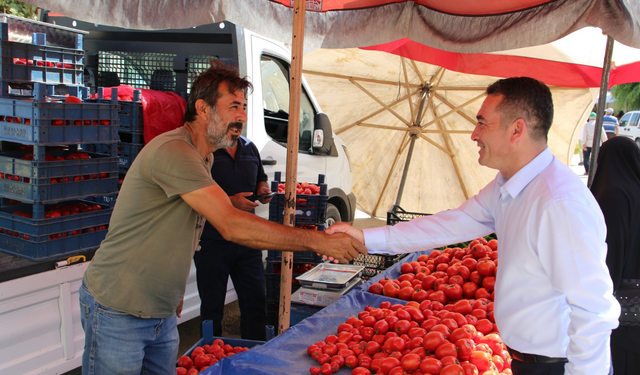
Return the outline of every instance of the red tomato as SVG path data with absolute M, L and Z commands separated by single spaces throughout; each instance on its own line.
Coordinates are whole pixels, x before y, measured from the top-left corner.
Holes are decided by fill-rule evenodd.
M 409 321 L 405 320 L 400 320 L 396 322 L 394 327 L 394 331 L 400 335 L 403 334 L 407 333 L 411 327 L 411 325 Z
M 464 361 L 468 361 L 471 354 L 476 349 L 476 345 L 474 341 L 470 338 L 462 338 L 454 342 L 458 350 L 458 358 Z
M 470 251 L 474 258 L 478 259 L 483 257 L 485 256 L 487 251 L 485 246 L 481 244 L 476 244 L 471 247 L 470 245 Z
M 178 358 L 177 365 L 178 367 L 182 367 L 186 369 L 193 367 L 193 360 L 188 356 L 182 356 Z
M 332 356 L 336 354 L 338 350 L 337 346 L 335 344 L 329 343 L 323 349 L 323 353 L 327 354 L 330 356 Z
M 456 301 L 461 299 L 462 297 L 463 291 L 461 285 L 455 284 L 447 284 L 445 288 L 445 293 L 449 301 Z
M 447 303 L 447 298 L 446 294 L 442 291 L 438 291 L 431 293 L 427 298 L 433 302 L 439 302 L 444 305 L 445 304 Z
M 371 371 L 365 368 L 361 367 L 357 367 L 352 370 L 351 375 L 371 375 Z
M 386 357 L 381 361 L 380 366 L 380 371 L 385 374 L 388 374 L 391 370 L 392 369 L 401 365 L 401 363 L 397 358 L 391 357 Z
M 65 99 L 65 103 L 83 103 L 83 101 L 79 98 L 75 96 L 67 96 Z
M 387 321 L 383 320 L 380 320 L 375 323 L 373 327 L 376 334 L 380 334 L 382 335 L 386 334 L 389 330 L 389 325 Z
M 404 274 L 413 273 L 414 271 L 414 267 L 409 263 L 403 263 L 400 268 L 401 273 Z
M 442 368 L 441 372 L 440 370 L 440 375 L 459 375 L 464 374 L 464 371 L 462 366 L 458 364 L 451 364 Z
M 461 365 L 463 367 L 464 371 L 464 375 L 480 375 L 476 366 L 466 361 L 464 362 L 462 362 Z
M 469 358 L 469 362 L 476 366 L 479 372 L 483 372 L 490 369 L 492 360 L 490 354 L 484 351 L 479 351 L 477 350 L 472 352 Z
M 179 375 L 186 375 L 188 371 L 186 368 L 182 367 L 177 367 L 176 370 L 176 374 Z
M 482 276 L 495 276 L 496 268 L 495 262 L 489 259 L 485 259 L 483 260 L 479 260 L 476 267 L 477 272 Z
M 475 324 L 475 328 L 484 335 L 486 335 L 493 331 L 493 323 L 492 323 L 487 319 L 481 319 Z
M 423 359 L 421 363 L 419 369 L 424 373 L 432 374 L 436 375 L 441 373 L 440 372 L 443 366 L 442 365 L 441 361 L 437 359 L 434 357 L 430 357 Z
M 321 370 L 320 367 L 311 367 L 310 370 L 310 374 L 313 375 L 319 375 L 321 374 Z
M 382 294 L 383 290 L 383 285 L 379 283 L 373 283 L 369 288 L 369 292 L 374 294 L 378 294 L 378 295 Z
M 352 369 L 358 367 L 358 359 L 356 356 L 352 355 L 347 357 L 346 356 L 344 363 L 346 367 Z
M 495 276 L 488 276 L 484 278 L 482 282 L 482 286 L 489 292 L 493 292 L 495 284 Z
M 392 282 L 386 282 L 388 283 L 384 284 L 383 291 L 383 295 L 393 298 L 398 298 L 398 295 L 400 291 L 400 286 Z
M 398 298 L 408 301 L 412 300 L 413 295 L 415 291 L 414 287 L 406 286 L 401 289 L 398 294 Z
M 194 348 L 191 354 L 191 358 L 194 359 L 198 356 L 202 354 L 206 354 L 205 349 L 201 347 L 198 347 Z
M 195 375 L 199 374 L 199 370 L 197 368 L 193 367 L 191 368 L 187 371 L 187 375 Z
M 199 370 L 201 370 L 204 366 L 208 366 L 211 360 L 211 356 L 207 354 L 203 354 L 198 356 L 197 356 L 194 361 L 194 366 Z
M 431 352 L 435 352 L 438 347 L 447 341 L 446 337 L 443 332 L 437 331 L 431 331 L 424 336 L 423 341 L 423 345 L 424 349 Z
M 484 298 L 489 299 L 493 298 L 492 297 L 491 293 L 484 288 L 480 288 L 476 291 L 475 296 L 475 298 L 478 299 Z
M 444 324 L 440 323 L 431 328 L 430 332 L 440 332 L 444 334 L 447 340 L 452 331 L 449 327 Z
M 457 349 L 456 345 L 450 342 L 446 342 L 437 347 L 435 354 L 436 358 L 441 359 L 448 356 L 452 356 L 456 358 L 458 357 Z
M 497 251 L 498 247 L 498 241 L 495 239 L 491 239 L 493 240 L 488 241 L 487 246 L 493 250 L 493 251 Z

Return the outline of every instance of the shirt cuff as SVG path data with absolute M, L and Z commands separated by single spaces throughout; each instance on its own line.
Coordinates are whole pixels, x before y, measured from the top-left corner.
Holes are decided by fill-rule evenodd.
M 386 227 L 379 227 L 377 228 L 364 229 L 363 232 L 365 243 L 369 254 L 393 254 L 393 252 L 386 250 L 387 246 L 386 233 Z

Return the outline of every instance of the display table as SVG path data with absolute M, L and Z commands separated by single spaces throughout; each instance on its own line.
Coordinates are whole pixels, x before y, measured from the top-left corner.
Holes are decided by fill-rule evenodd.
M 358 315 L 367 305 L 378 306 L 381 302 L 389 300 L 399 304 L 400 300 L 369 293 L 367 288 L 381 278 L 387 277 L 395 279 L 400 275 L 400 264 L 418 259 L 419 254 L 427 254 L 431 251 L 417 253 L 411 254 L 401 261 L 350 292 L 316 314 L 291 327 L 265 344 L 223 359 L 216 365 L 206 370 L 202 374 L 212 375 L 217 374 L 231 375 L 236 374 L 271 374 L 275 375 L 290 374 L 308 374 L 310 367 L 319 365 L 307 353 L 307 348 L 315 342 L 324 340 L 327 335 L 335 334 L 339 324 L 344 323 L 349 317 Z M 340 370 L 337 374 L 350 374 L 351 370 L 345 367 Z

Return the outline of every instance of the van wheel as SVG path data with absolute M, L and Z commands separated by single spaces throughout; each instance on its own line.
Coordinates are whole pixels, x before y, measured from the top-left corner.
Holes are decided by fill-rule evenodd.
M 640 147 L 640 138 L 636 138 L 635 141 L 635 142 L 639 149 Z
M 325 223 L 325 228 L 327 228 L 334 224 L 335 222 L 342 221 L 340 212 L 336 206 L 328 202 L 327 207 L 327 211 Z

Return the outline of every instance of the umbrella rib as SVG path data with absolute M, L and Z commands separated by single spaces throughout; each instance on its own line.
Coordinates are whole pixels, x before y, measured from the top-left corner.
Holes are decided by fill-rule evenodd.
M 398 86 L 398 81 L 393 81 L 374 79 L 361 77 L 357 77 L 345 75 L 315 71 L 307 70 L 303 70 L 303 73 L 309 75 L 314 75 L 335 78 L 343 79 L 351 81 L 355 80 L 358 81 L 372 83 L 380 84 Z M 410 84 L 410 86 L 415 88 L 420 86 L 417 84 Z
M 406 88 L 407 92 L 410 92 L 409 82 L 407 72 L 405 58 L 401 56 L 401 59 Z M 412 122 L 415 123 L 417 119 L 415 117 L 413 105 L 411 98 L 410 96 L 408 99 Z
M 362 118 L 351 124 L 336 130 L 334 132 L 338 135 L 345 131 L 350 129 L 361 124 L 364 121 L 373 117 L 385 111 L 385 107 L 380 109 Z M 390 107 L 392 107 L 403 101 L 409 96 L 415 95 L 415 94 L 420 91 L 416 90 L 415 92 L 409 95 L 406 95 L 399 99 L 389 104 Z
M 409 60 L 411 63 L 414 70 L 416 74 L 420 80 L 422 86 L 424 86 L 426 84 L 425 80 L 416 63 L 415 60 Z
M 428 130 L 423 130 L 420 132 L 424 134 L 429 133 L 438 133 L 457 134 L 470 134 L 474 131 L 468 130 L 457 130 L 441 129 L 433 130 L 435 129 L 432 129 Z
M 384 125 L 365 123 L 360 123 L 359 126 L 373 128 L 389 130 L 401 131 L 405 132 L 409 131 L 409 129 L 405 127 L 400 127 Z
M 420 137 L 440 150 L 450 156 L 453 157 L 453 156 L 450 151 L 444 148 L 431 139 L 422 134 L 420 134 Z
M 435 96 L 444 103 L 451 108 L 451 110 L 442 115 L 439 116 L 422 126 L 423 129 L 452 114 L 457 112 L 464 118 L 473 124 L 475 124 L 475 119 L 471 119 L 468 115 L 464 114 L 464 112 L 460 112 L 459 109 L 483 97 L 484 93 L 481 94 L 458 106 L 454 106 L 443 97 L 438 94 L 434 92 Z M 433 108 L 433 103 L 431 104 L 432 108 Z
M 455 156 L 452 151 L 452 148 L 450 142 L 450 135 L 444 132 L 443 138 L 449 154 L 457 176 L 461 186 L 465 199 L 469 199 L 469 194 L 466 186 L 462 178 L 461 172 L 456 160 L 457 160 Z M 438 119 L 437 126 L 440 130 L 444 130 L 444 125 L 442 121 Z M 434 106 L 432 106 L 432 112 L 434 117 L 438 118 L 436 110 Z
M 401 154 L 408 143 L 407 139 L 409 138 L 409 133 L 407 132 L 404 137 L 401 143 L 393 163 L 390 169 L 387 177 L 384 184 L 377 201 L 372 211 L 375 217 L 375 215 L 378 207 L 382 201 L 382 197 L 387 188 L 393 172 Z
M 388 111 L 394 115 L 397 118 L 408 126 L 411 126 L 409 122 L 401 116 L 391 108 L 384 103 L 378 98 L 354 80 L 350 79 L 350 80 L 353 84 L 364 92 Z

